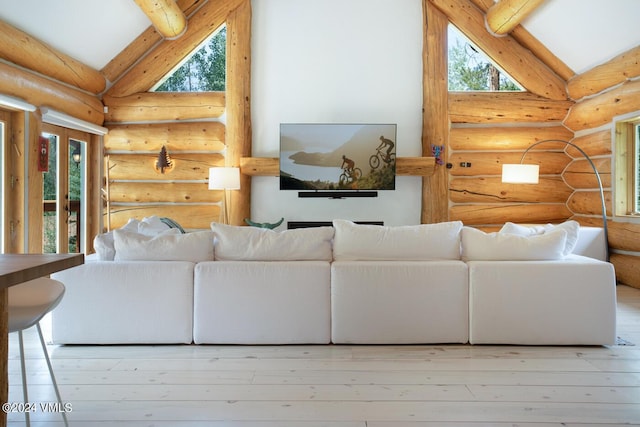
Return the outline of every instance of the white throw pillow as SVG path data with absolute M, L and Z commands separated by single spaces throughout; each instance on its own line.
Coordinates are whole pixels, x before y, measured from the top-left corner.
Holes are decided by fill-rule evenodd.
M 339 260 L 460 260 L 460 231 L 463 225 L 460 221 L 404 226 L 385 226 L 358 224 L 345 220 L 333 220 L 335 230 L 334 247 L 334 259 Z
M 140 233 L 149 236 L 154 236 L 165 231 L 171 228 L 166 224 L 157 216 L 149 216 L 151 217 L 146 217 L 141 220 L 138 225 L 138 233 Z
M 545 225 L 521 225 L 509 222 L 506 222 L 503 226 L 499 232 L 501 233 L 516 234 L 514 235 L 526 236 L 539 235 L 544 234 L 545 230 Z
M 104 261 L 113 261 L 115 258 L 114 231 L 104 233 L 100 234 L 95 237 L 93 242 L 95 250 L 99 260 Z M 138 232 L 138 226 L 140 222 L 134 219 L 130 219 L 126 225 L 119 229 L 125 231 L 137 234 L 143 234 Z M 155 233 L 152 235 L 169 234 L 180 234 L 179 229 L 166 229 L 159 233 Z
M 213 233 L 209 231 L 204 231 L 182 234 L 176 229 L 171 229 L 155 236 L 148 236 L 138 233 L 134 233 L 123 230 L 114 230 L 115 261 L 126 260 L 179 261 L 188 261 L 195 262 L 213 260 Z
M 564 258 L 564 249 L 566 244 L 567 234 L 565 230 L 559 229 L 536 235 L 524 236 L 507 233 L 488 233 L 469 227 L 464 227 L 461 232 L 462 256 L 463 261 L 482 260 L 556 260 Z
M 577 221 L 569 220 L 557 225 L 548 224 L 544 225 L 520 225 L 509 222 L 505 223 L 499 233 L 505 233 L 514 234 L 522 236 L 527 236 L 544 234 L 556 230 L 561 229 L 567 231 L 567 237 L 565 247 L 563 251 L 564 257 L 572 253 L 578 241 L 580 225 Z
M 99 260 L 104 261 L 113 261 L 115 256 L 114 239 L 113 234 L 113 231 L 108 232 L 99 234 L 94 237 L 93 245 Z
M 212 223 L 211 227 L 215 236 L 215 260 L 273 261 L 296 260 L 319 260 L 332 261 L 331 241 L 335 232 L 332 227 L 316 227 L 286 230 L 280 232 L 268 229 L 246 226 L 235 226 L 216 223 Z
M 564 251 L 564 255 L 566 256 L 572 253 L 578 241 L 580 225 L 577 221 L 569 220 L 557 225 L 553 225 L 549 224 L 546 227 L 545 234 L 555 230 L 564 230 L 567 234 L 567 238 Z

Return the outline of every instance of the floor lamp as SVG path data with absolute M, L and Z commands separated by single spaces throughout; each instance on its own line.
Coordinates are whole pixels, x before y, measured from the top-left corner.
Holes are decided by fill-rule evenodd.
M 240 170 L 236 167 L 217 167 L 209 169 L 209 179 L 208 186 L 209 190 L 224 190 L 224 196 L 222 203 L 220 217 L 220 223 L 229 224 L 229 215 L 228 211 L 229 199 L 229 190 L 240 190 Z
M 557 139 L 549 139 L 534 143 L 525 150 L 520 160 L 520 164 L 503 164 L 502 171 L 502 183 L 537 184 L 539 177 L 539 165 L 525 164 L 523 162 L 526 155 L 531 149 L 541 144 L 551 142 L 558 142 L 572 147 L 579 151 L 589 163 L 592 168 L 597 180 L 600 194 L 601 203 L 603 227 L 605 242 L 605 252 L 606 260 L 609 261 L 608 238 L 608 231 L 605 198 L 601 178 L 592 160 L 580 147 L 573 143 L 568 141 Z

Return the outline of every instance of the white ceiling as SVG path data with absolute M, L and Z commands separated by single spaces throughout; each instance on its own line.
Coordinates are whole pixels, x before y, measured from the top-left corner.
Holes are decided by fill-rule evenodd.
M 64 53 L 98 70 L 102 68 L 134 39 L 149 26 L 150 22 L 133 0 L 0 0 L 0 19 L 49 44 Z M 616 56 L 621 53 L 640 45 L 640 26 L 637 21 L 640 14 L 640 0 L 547 0 L 521 24 L 576 73 L 581 73 Z
M 62 52 L 97 70 L 101 69 L 139 35 L 152 24 L 133 0 L 0 0 L 0 19 L 52 46 Z
M 630 49 L 640 45 L 640 26 L 638 20 L 640 16 L 640 0 L 545 0 L 522 24 L 527 30 L 576 73 L 580 74 Z

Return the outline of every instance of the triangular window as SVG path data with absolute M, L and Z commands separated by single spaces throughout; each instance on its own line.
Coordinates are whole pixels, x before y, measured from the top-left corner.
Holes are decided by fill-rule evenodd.
M 226 27 L 222 26 L 208 38 L 158 83 L 151 91 L 179 92 L 225 91 L 226 69 Z
M 449 23 L 448 28 L 448 87 L 450 91 L 520 91 L 524 90 L 517 82 L 490 60 L 486 54 L 476 46 L 454 26 Z

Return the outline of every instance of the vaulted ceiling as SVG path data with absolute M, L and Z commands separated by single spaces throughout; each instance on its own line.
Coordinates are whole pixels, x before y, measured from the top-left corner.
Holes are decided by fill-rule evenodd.
M 97 70 L 101 69 L 146 29 L 150 26 L 151 22 L 134 0 L 19 0 L 0 0 L 0 19 L 52 46 L 62 52 Z M 545 0 L 522 23 L 523 27 L 578 75 L 640 44 L 640 27 L 637 23 L 637 18 L 640 14 L 640 0 Z M 333 0 L 338 2 L 347 0 Z

